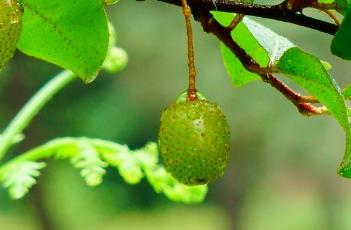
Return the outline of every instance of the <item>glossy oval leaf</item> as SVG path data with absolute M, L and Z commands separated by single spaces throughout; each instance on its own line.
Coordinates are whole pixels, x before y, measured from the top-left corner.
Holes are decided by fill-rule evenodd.
M 49 0 L 22 0 L 22 4 L 24 8 L 23 23 L 23 28 L 18 47 L 23 53 L 55 64 L 63 68 L 68 69 L 75 73 L 86 82 L 91 82 L 96 76 L 105 58 L 107 52 L 109 35 L 107 21 L 104 9 L 101 1 L 93 0 Z
M 245 68 L 237 57 L 232 53 L 230 49 L 226 47 L 223 43 L 220 43 L 220 48 L 224 64 L 228 74 L 230 77 L 234 86 L 236 87 L 240 87 L 252 82 L 260 79 L 260 77 L 258 74 L 250 72 L 247 70 Z
M 260 79 L 260 75 L 248 71 L 245 68 L 237 57 L 232 53 L 230 49 L 226 47 L 222 42 L 220 47 L 224 64 L 228 73 L 232 80 L 234 86 L 239 87 L 243 86 L 249 83 Z M 234 41 L 241 47 L 257 62 L 265 66 L 269 63 L 269 58 L 267 54 L 263 48 L 251 34 L 247 27 L 246 27 L 242 21 L 237 26 L 232 32 L 232 36 Z M 227 26 L 231 23 L 235 16 L 235 14 L 214 11 L 212 13 L 215 19 L 222 25 Z
M 332 53 L 337 56 L 347 60 L 351 60 L 351 12 L 351 8 L 349 7 L 345 14 L 343 21 L 334 38 L 332 41 L 331 48 Z
M 343 94 L 346 99 L 351 99 L 351 85 L 348 85 L 347 87 L 343 89 Z
M 296 83 L 318 99 L 320 103 L 326 106 L 330 112 L 337 120 L 346 132 L 346 149 L 344 159 L 340 167 L 339 172 L 343 177 L 351 177 L 351 137 L 350 118 L 348 112 L 347 105 L 340 89 L 338 86 L 330 76 L 319 59 L 297 48 L 292 48 L 287 51 L 284 54 L 276 65 L 277 71 L 283 73 Z
M 336 5 L 336 9 L 339 13 L 343 14 L 347 11 L 349 4 L 349 0 L 335 0 Z
M 281 57 L 286 50 L 295 46 L 289 40 L 277 34 L 268 28 L 256 22 L 248 17 L 245 17 L 231 33 L 233 39 L 239 46 L 245 50 L 248 55 L 252 58 L 262 67 L 267 67 L 269 63 L 273 63 Z M 259 75 L 246 70 L 237 57 L 223 44 L 221 44 L 221 50 L 224 63 L 228 72 L 232 79 L 235 86 L 242 86 L 255 80 L 260 79 Z M 234 18 L 236 16 L 230 13 L 212 12 L 215 18 L 222 26 L 228 26 Z

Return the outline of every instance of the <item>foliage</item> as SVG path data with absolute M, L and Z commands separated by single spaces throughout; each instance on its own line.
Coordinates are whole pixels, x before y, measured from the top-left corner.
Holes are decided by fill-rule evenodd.
M 295 46 L 288 40 L 276 34 L 269 29 L 257 23 L 250 19 L 241 22 L 232 32 L 233 39 L 255 60 L 261 65 L 265 66 L 271 69 L 276 73 L 282 73 L 314 96 L 322 103 L 337 120 L 344 129 L 346 134 L 346 147 L 344 160 L 340 167 L 339 172 L 342 176 L 351 177 L 350 162 L 349 157 L 351 153 L 350 145 L 351 137 L 350 129 L 351 125 L 345 98 L 339 87 L 327 71 L 328 67 L 325 63 L 319 60 L 312 55 L 305 52 Z M 222 53 L 225 65 L 236 86 L 241 86 L 254 80 L 259 79 L 259 75 L 248 74 L 236 56 L 232 54 L 228 48 L 221 44 Z M 226 26 L 234 19 L 235 15 L 227 13 L 213 12 L 214 16 L 221 24 Z
M 47 101 L 77 76 L 87 83 L 91 83 L 102 69 L 111 72 L 121 71 L 126 65 L 128 60 L 127 53 L 122 49 L 115 46 L 116 40 L 113 27 L 109 25 L 104 6 L 119 2 L 115 0 L 49 0 L 20 0 L 24 12 L 15 10 L 12 16 L 16 19 L 14 24 L 9 19 L 9 14 L 0 14 L 0 38 L 7 38 L 0 41 L 0 55 L 0 67 L 12 57 L 15 44 L 23 53 L 57 65 L 67 70 L 59 74 L 39 91 L 18 114 L 0 136 L 0 158 L 4 157 L 9 148 L 23 140 L 22 132 Z M 257 63 L 256 70 L 248 68 L 243 60 L 224 41 L 220 47 L 225 66 L 235 86 L 239 87 L 260 79 L 269 82 L 271 74 L 280 74 L 287 77 L 315 98 L 306 104 L 294 100 L 296 106 L 305 106 L 320 103 L 321 107 L 313 107 L 320 114 L 328 114 L 334 117 L 346 132 L 346 151 L 338 173 L 345 177 L 351 177 L 351 122 L 346 100 L 351 96 L 351 86 L 342 90 L 329 73 L 330 65 L 295 45 L 286 38 L 279 35 L 268 28 L 243 15 L 212 11 L 213 19 L 228 30 L 233 22 L 238 19 L 238 23 L 230 32 L 230 41 L 237 45 L 251 61 Z M 40 170 L 47 165 L 43 162 L 49 158 L 67 159 L 78 169 L 88 185 L 95 186 L 101 183 L 108 166 L 115 167 L 126 183 L 137 184 L 145 177 L 156 191 L 164 194 L 173 200 L 189 203 L 202 201 L 207 191 L 207 186 L 198 186 L 188 187 L 178 182 L 170 176 L 158 161 L 157 145 L 151 142 L 143 148 L 132 151 L 126 146 L 105 140 L 86 138 L 70 138 L 66 137 L 53 140 L 43 145 L 28 151 L 0 166 L 0 181 L 14 199 L 22 198 L 36 182 L 36 178 L 40 175 Z M 351 9 L 347 0 L 313 1 L 316 5 L 321 4 L 320 11 L 336 10 L 345 16 L 331 44 L 332 53 L 344 59 L 351 59 L 350 40 L 350 31 Z M 288 5 L 304 2 L 302 1 L 287 0 L 287 9 L 292 11 L 296 8 Z M 253 4 L 253 0 L 239 0 L 240 3 Z M 6 1 L 0 0 L 0 10 Z M 22 32 L 18 33 L 22 22 Z M 15 32 L 8 36 L 12 28 Z
M 23 23 L 23 28 L 18 46 L 21 51 L 28 55 L 36 57 L 53 63 L 70 70 L 75 73 L 86 82 L 91 82 L 96 76 L 105 58 L 107 52 L 109 35 L 108 34 L 108 26 L 104 9 L 101 1 L 91 0 L 64 1 L 60 0 L 45 1 L 41 0 L 23 0 L 22 4 L 24 8 Z
M 342 24 L 341 25 L 332 42 L 331 49 L 332 53 L 344 59 L 350 60 L 351 58 L 351 49 L 349 45 L 349 43 L 351 39 L 351 10 L 347 10 L 349 11 L 346 11 L 344 19 Z

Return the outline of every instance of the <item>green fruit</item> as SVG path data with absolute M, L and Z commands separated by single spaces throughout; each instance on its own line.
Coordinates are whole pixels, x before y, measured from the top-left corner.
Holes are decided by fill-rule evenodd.
M 223 175 L 225 169 L 228 163 L 230 144 L 230 134 L 228 124 L 225 116 L 219 107 L 214 103 L 204 100 L 198 100 L 194 101 L 185 101 L 174 104 L 168 108 L 162 113 L 159 137 L 159 147 L 166 169 L 180 182 L 187 185 L 194 185 L 205 184 Z
M 22 25 L 22 13 L 23 15 L 22 8 L 16 0 L 0 0 L 0 69 L 8 60 L 12 58 L 16 48 L 20 33 Z

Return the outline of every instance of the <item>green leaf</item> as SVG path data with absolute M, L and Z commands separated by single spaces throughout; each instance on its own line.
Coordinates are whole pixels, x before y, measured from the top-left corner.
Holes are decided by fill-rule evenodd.
M 63 68 L 71 70 L 86 82 L 91 82 L 96 76 L 105 58 L 107 51 L 109 39 L 108 26 L 106 16 L 101 1 L 95 0 L 52 0 L 48 1 L 44 0 L 22 0 L 22 4 L 24 8 L 23 23 L 23 27 L 18 46 L 20 50 L 26 54 L 55 64 Z
M 234 86 L 237 87 L 241 87 L 247 84 L 260 79 L 260 77 L 258 74 L 250 72 L 247 70 L 245 68 L 241 63 L 239 59 L 232 53 L 230 49 L 226 47 L 223 43 L 220 43 L 220 48 L 225 67 L 228 73 L 232 80 Z
M 335 0 L 318 0 L 318 3 L 329 4 L 334 3 Z
M 284 54 L 276 65 L 277 70 L 287 76 L 293 81 L 313 95 L 318 99 L 320 103 L 326 106 L 330 112 L 337 120 L 346 132 L 346 149 L 344 159 L 339 169 L 339 174 L 345 177 L 351 177 L 351 133 L 350 120 L 346 103 L 344 98 L 340 89 L 325 69 L 322 63 L 315 57 L 297 48 L 292 48 L 287 51 Z
M 350 126 L 346 131 L 346 148 L 344 157 L 339 167 L 338 172 L 341 176 L 348 178 L 351 178 L 351 130 Z M 350 115 L 350 111 L 348 111 L 349 113 L 349 117 Z
M 249 83 L 260 79 L 260 76 L 245 69 L 238 58 L 232 53 L 230 49 L 226 47 L 223 43 L 220 45 L 221 51 L 224 63 L 229 75 L 233 82 L 234 86 L 239 87 L 243 86 Z M 264 66 L 268 65 L 268 57 L 265 51 L 251 34 L 247 27 L 241 22 L 237 26 L 233 31 L 232 34 L 233 39 L 249 54 L 253 57 L 253 59 Z M 211 13 L 218 22 L 224 26 L 228 26 L 232 21 L 236 15 L 229 13 L 224 13 L 215 11 Z
M 343 90 L 343 94 L 345 98 L 351 98 L 351 85 L 349 85 L 344 89 Z
M 344 15 L 347 10 L 349 6 L 349 0 L 338 0 L 334 1 L 336 2 L 336 10 L 340 13 Z
M 3 182 L 3 186 L 8 189 L 11 199 L 19 199 L 23 197 L 36 182 L 36 179 L 40 174 L 39 170 L 45 167 L 47 165 L 42 162 L 25 161 L 17 164 L 14 164 L 9 167 L 1 178 Z
M 294 44 L 284 37 L 277 34 L 268 28 L 254 21 L 246 16 L 237 26 L 232 32 L 232 38 L 240 47 L 244 49 L 249 56 L 253 59 L 262 67 L 267 67 L 271 64 L 276 63 L 287 50 L 295 46 Z M 260 78 L 258 74 L 247 71 L 236 56 L 222 43 L 221 48 L 222 56 L 227 70 L 232 79 L 235 86 L 242 86 Z M 215 19 L 223 26 L 227 26 L 231 23 L 235 16 L 236 15 L 230 13 L 216 12 L 212 12 Z M 327 69 L 332 67 L 329 63 L 323 61 L 323 66 Z
M 239 46 L 245 50 L 247 54 L 255 60 L 261 67 L 265 67 L 279 59 L 286 50 L 295 46 L 290 41 L 251 19 L 247 17 L 245 17 L 242 22 L 238 24 L 236 28 L 232 32 L 232 38 Z M 242 86 L 255 80 L 260 79 L 259 75 L 248 71 L 244 67 L 236 56 L 222 43 L 221 46 L 221 51 L 227 71 L 232 78 L 235 86 Z M 234 15 L 229 13 L 216 12 L 212 12 L 217 21 L 224 26 L 228 26 L 234 18 Z
M 247 54 L 251 57 L 262 67 L 268 67 L 268 65 L 276 63 L 286 51 L 296 46 L 287 39 L 277 34 L 268 28 L 247 17 L 245 17 L 232 32 L 232 38 L 239 46 L 245 50 Z M 242 86 L 260 78 L 258 74 L 247 71 L 236 56 L 222 43 L 221 46 L 221 50 L 224 61 L 224 63 L 229 74 L 232 78 L 235 86 Z M 215 19 L 223 26 L 228 26 L 234 18 L 234 15 L 230 13 L 212 12 Z M 325 69 L 330 69 L 331 65 L 329 63 L 322 61 L 323 65 Z
M 102 0 L 104 4 L 108 5 L 112 5 L 117 3 L 121 0 Z
M 343 21 L 334 38 L 332 41 L 331 48 L 332 53 L 337 56 L 347 60 L 351 60 L 351 47 L 350 42 L 351 44 L 351 7 L 349 7 L 345 14 Z
M 347 109 L 345 101 L 341 93 L 341 91 L 335 82 L 330 76 L 319 59 L 305 52 L 298 48 L 292 48 L 287 51 L 284 54 L 277 64 L 277 67 L 280 72 L 286 75 L 292 80 L 316 97 L 321 103 L 327 107 L 330 112 L 334 115 L 342 126 L 343 127 L 347 127 L 348 123 Z

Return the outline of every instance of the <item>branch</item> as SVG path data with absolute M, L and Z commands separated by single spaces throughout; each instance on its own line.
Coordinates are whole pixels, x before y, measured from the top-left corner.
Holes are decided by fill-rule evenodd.
M 325 114 L 329 111 L 324 107 L 319 107 L 312 105 L 319 102 L 312 96 L 305 96 L 298 93 L 291 89 L 283 82 L 272 75 L 269 67 L 262 67 L 245 52 L 232 38 L 231 31 L 238 23 L 242 19 L 242 15 L 251 15 L 280 20 L 293 23 L 318 30 L 330 34 L 334 34 L 339 26 L 312 18 L 296 13 L 298 11 L 290 9 L 287 1 L 277 5 L 265 5 L 245 4 L 232 1 L 222 0 L 212 1 L 214 0 L 187 0 L 195 19 L 200 22 L 205 32 L 213 34 L 222 42 L 235 54 L 242 64 L 248 71 L 259 74 L 259 75 L 263 81 L 269 84 L 283 94 L 287 99 L 293 103 L 301 114 L 309 116 Z M 210 12 L 211 10 L 215 10 L 229 12 L 235 12 L 239 17 L 234 19 L 229 27 L 224 27 L 215 20 Z M 157 0 L 159 1 L 181 6 L 181 0 Z M 301 9 L 305 8 L 301 5 Z
M 286 2 L 276 5 L 269 5 L 247 4 L 242 3 L 234 1 L 224 0 L 188 0 L 189 5 L 193 11 L 209 12 L 210 11 L 218 11 L 229 12 L 266 18 L 287 22 L 291 23 L 323 32 L 329 34 L 334 35 L 338 29 L 337 25 L 327 22 L 310 17 L 298 12 L 289 10 L 286 5 Z M 157 0 L 159 1 L 179 6 L 181 6 L 181 0 Z
M 268 74 L 269 79 L 268 83 L 273 87 L 283 94 L 286 98 L 294 104 L 300 113 L 307 116 L 320 115 L 328 113 L 328 112 L 327 108 L 323 106 L 321 107 L 317 107 L 312 104 L 313 103 L 318 103 L 318 102 L 315 97 L 309 96 L 304 96 L 294 91 L 285 84 L 271 74 Z
M 258 63 L 253 60 L 236 42 L 232 39 L 231 32 L 228 28 L 223 26 L 217 22 L 209 12 L 204 13 L 202 12 L 193 12 L 196 20 L 200 22 L 205 32 L 214 34 L 220 40 L 236 55 L 246 69 L 251 72 L 258 73 L 261 77 L 263 81 L 269 84 L 280 92 L 290 101 L 295 105 L 300 113 L 308 116 L 325 114 L 328 111 L 323 107 L 317 107 L 312 104 L 318 102 L 314 97 L 300 95 L 291 89 L 285 84 L 271 74 L 269 68 L 264 67 L 260 67 Z

